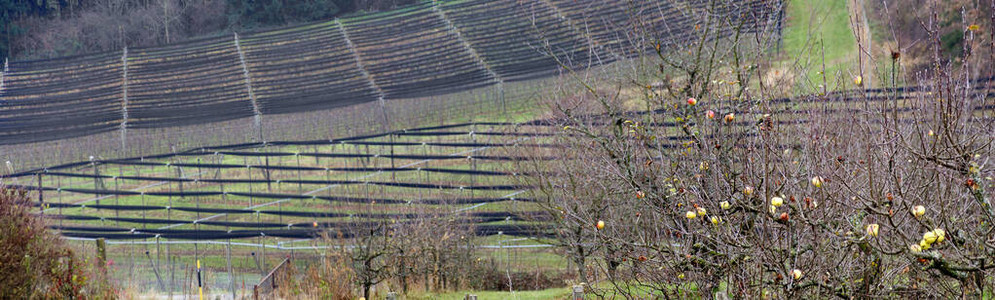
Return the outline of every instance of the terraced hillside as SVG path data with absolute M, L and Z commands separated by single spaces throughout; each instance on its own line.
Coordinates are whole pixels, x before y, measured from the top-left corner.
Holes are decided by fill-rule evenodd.
M 504 241 L 518 237 L 538 237 L 550 234 L 543 221 L 546 216 L 529 196 L 528 178 L 537 174 L 516 173 L 516 161 L 558 159 L 554 135 L 563 133 L 561 124 L 533 121 L 522 123 L 462 123 L 327 140 L 265 142 L 206 147 L 153 156 L 108 160 L 96 159 L 6 175 L 2 180 L 11 186 L 31 190 L 41 213 L 50 219 L 50 226 L 69 239 L 87 241 L 99 238 L 112 239 L 120 259 L 145 251 L 158 257 L 146 263 L 132 259 L 132 266 L 193 264 L 192 258 L 176 257 L 176 252 L 215 260 L 214 267 L 223 270 L 222 257 L 234 250 L 239 256 L 263 256 L 261 260 L 243 261 L 236 268 L 240 274 L 253 274 L 266 263 L 265 252 L 304 250 L 329 247 L 327 237 L 348 242 L 355 234 L 388 220 L 401 235 L 407 224 L 441 219 L 448 225 L 482 237 L 483 246 L 504 248 L 505 244 L 489 245 L 487 241 Z M 808 113 L 852 114 L 876 106 L 907 116 L 928 91 L 917 87 L 840 92 L 829 95 L 772 100 L 781 130 L 790 131 L 806 125 Z M 646 124 L 670 132 L 662 146 L 678 148 L 689 140 L 675 123 Z M 742 119 L 733 124 L 749 128 L 762 112 L 734 111 Z M 973 97 L 992 97 L 990 80 L 974 84 Z M 563 258 L 542 258 L 553 254 L 539 251 L 528 255 L 559 267 Z M 973 107 L 979 117 L 990 118 L 992 105 Z M 594 115 L 590 122 L 613 122 Z M 158 261 L 164 244 L 167 262 Z
M 206 148 L 152 157 L 86 162 L 48 168 L 17 180 L 42 179 L 22 188 L 40 190 L 44 213 L 58 220 L 56 227 L 67 237 L 124 239 L 147 238 L 211 239 L 250 238 L 263 236 L 289 238 L 316 238 L 326 231 L 350 235 L 347 222 L 381 218 L 401 220 L 453 214 L 469 224 L 479 223 L 478 232 L 485 235 L 498 232 L 521 233 L 526 229 L 486 224 L 518 218 L 505 208 L 529 201 L 520 197 L 529 187 L 520 185 L 513 177 L 526 175 L 508 171 L 510 162 L 530 158 L 502 155 L 509 146 L 545 151 L 556 146 L 540 143 L 545 126 L 518 125 L 515 132 L 504 132 L 508 124 L 482 123 L 453 125 L 326 141 L 275 142 Z M 422 213 L 410 213 L 414 207 Z
M 731 32 L 731 27 L 771 31 L 776 30 L 781 2 L 758 0 L 738 2 L 727 7 L 704 7 L 704 1 L 671 2 L 667 1 L 559 1 L 465 0 L 428 2 L 399 10 L 353 17 L 295 27 L 206 38 L 155 48 L 126 48 L 121 51 L 33 61 L 13 61 L 5 64 L 0 82 L 0 144 L 8 145 L 61 139 L 118 131 L 124 145 L 129 131 L 210 123 L 240 119 L 254 119 L 254 126 L 261 134 L 260 119 L 270 115 L 314 111 L 383 100 L 432 96 L 560 74 L 566 68 L 582 69 L 640 55 L 650 44 L 679 48 L 690 33 L 690 11 L 705 11 L 729 18 L 715 27 L 721 32 Z M 652 40 L 632 38 L 635 31 L 653 32 Z
M 214 269 L 223 272 L 225 251 L 235 251 L 237 257 L 262 257 L 254 263 L 236 263 L 235 272 L 254 281 L 258 270 L 276 263 L 280 255 L 265 255 L 269 252 L 328 248 L 326 237 L 346 241 L 359 233 L 389 221 L 395 234 L 406 234 L 410 224 L 444 219 L 446 225 L 479 236 L 531 236 L 542 234 L 530 201 L 525 195 L 528 188 L 519 177 L 531 175 L 513 173 L 511 165 L 520 160 L 536 158 L 518 154 L 521 150 L 552 158 L 557 147 L 543 142 L 550 127 L 539 122 L 522 124 L 490 123 L 465 123 L 330 140 L 304 141 L 281 141 L 210 147 L 155 156 L 121 159 L 84 161 L 6 176 L 3 181 L 12 187 L 34 190 L 32 194 L 51 227 L 70 240 L 84 241 L 87 248 L 95 238 L 110 239 L 111 256 L 144 276 L 154 273 L 153 266 L 193 265 L 195 259 L 202 259 Z M 117 278 L 141 286 L 161 287 L 150 277 L 135 279 L 128 273 L 119 273 Z M 157 258 L 155 262 L 132 258 L 144 252 Z M 179 290 L 181 282 L 169 282 L 166 290 Z M 216 284 L 228 286 L 227 277 Z

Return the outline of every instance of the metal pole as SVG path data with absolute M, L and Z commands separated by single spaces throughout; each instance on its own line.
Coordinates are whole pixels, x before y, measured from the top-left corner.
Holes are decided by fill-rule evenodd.
M 228 239 L 227 252 L 227 265 L 230 284 L 230 289 L 232 297 L 232 299 L 237 299 L 234 285 L 234 281 L 232 265 L 231 260 L 231 239 Z
M 45 206 L 44 201 L 43 187 L 42 180 L 42 175 L 41 173 L 37 173 L 37 182 L 38 194 L 40 214 L 44 215 Z
M 122 57 L 122 106 L 122 121 L 120 125 L 120 134 L 122 151 L 126 151 L 127 147 L 126 141 L 128 118 L 129 120 L 128 107 L 129 102 L 128 97 L 128 51 L 127 47 L 124 47 Z
M 203 300 L 203 290 L 201 274 L 201 264 L 199 259 L 195 262 L 197 263 L 197 267 L 196 272 L 197 272 L 198 290 L 199 300 Z
M 4 62 L 4 66 L 2 72 L 0 72 L 0 92 L 2 92 L 4 87 L 4 82 L 6 75 L 8 71 L 8 58 L 5 58 Z
M 243 72 L 243 76 L 248 96 L 253 110 L 254 118 L 254 124 L 256 128 L 260 142 L 266 142 L 263 138 L 263 133 L 261 127 L 261 119 L 262 113 L 260 107 L 254 94 L 251 82 L 251 78 L 244 53 L 240 45 L 239 35 L 235 31 L 234 36 L 234 44 L 238 53 Z
M 153 270 L 154 274 L 156 277 L 161 290 L 165 290 L 165 287 L 161 277 L 157 269 L 157 267 L 155 263 L 151 258 L 149 251 L 145 252 L 147 258 L 149 261 Z M 157 240 L 158 242 L 158 237 Z

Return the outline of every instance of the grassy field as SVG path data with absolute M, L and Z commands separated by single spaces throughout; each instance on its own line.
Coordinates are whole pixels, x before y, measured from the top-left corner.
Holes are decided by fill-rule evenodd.
M 828 91 L 843 89 L 839 86 L 850 81 L 837 81 L 838 78 L 851 78 L 856 65 L 857 44 L 850 26 L 850 19 L 848 11 L 848 0 L 790 0 L 787 5 L 786 18 L 787 23 L 784 29 L 782 56 L 783 70 L 801 69 L 804 74 L 793 74 L 799 79 L 794 86 L 798 94 L 821 92 L 822 79 L 825 78 Z
M 44 175 L 41 185 L 54 188 L 159 192 L 245 192 L 368 198 L 409 199 L 413 204 L 342 203 L 311 199 L 271 199 L 229 195 L 197 196 L 107 195 L 54 191 L 46 191 L 46 203 L 78 203 L 90 205 L 101 205 L 189 207 L 239 209 L 250 207 L 257 210 L 351 213 L 400 213 L 418 211 L 448 213 L 458 209 L 473 212 L 498 212 L 532 210 L 532 203 L 511 200 L 478 204 L 439 205 L 417 203 L 422 199 L 498 198 L 518 193 L 513 190 L 434 189 L 356 184 L 352 185 L 302 184 L 273 182 L 267 183 L 158 182 L 153 179 L 81 178 L 70 175 L 135 176 L 158 178 L 312 180 L 358 180 L 362 181 L 441 184 L 455 186 L 501 185 L 516 184 L 517 180 L 510 176 L 438 173 L 425 171 L 377 172 L 273 170 L 237 168 L 183 167 L 174 165 L 183 163 L 330 168 L 362 168 L 415 167 L 457 170 L 510 171 L 513 162 L 497 160 L 467 160 L 462 156 L 515 156 L 517 151 L 500 147 L 457 147 L 422 145 L 417 143 L 481 143 L 502 144 L 519 140 L 523 145 L 543 143 L 542 139 L 523 140 L 518 136 L 460 135 L 382 137 L 362 140 L 366 142 L 412 142 L 417 144 L 396 146 L 334 144 L 306 146 L 275 146 L 237 150 L 246 153 L 287 153 L 456 155 L 462 159 L 439 160 L 435 159 L 343 158 L 276 156 L 271 157 L 205 154 L 140 160 L 154 165 L 132 165 L 117 163 L 98 163 L 75 168 L 51 171 L 65 173 Z M 108 260 L 115 262 L 111 272 L 117 281 L 139 290 L 161 290 L 155 272 L 162 276 L 167 291 L 181 293 L 190 283 L 190 270 L 198 259 L 212 275 L 209 281 L 213 288 L 228 288 L 228 255 L 231 250 L 231 267 L 237 289 L 245 282 L 250 286 L 285 257 L 295 257 L 303 270 L 318 251 L 305 249 L 311 246 L 325 247 L 323 243 L 269 237 L 232 239 L 230 249 L 223 240 L 213 244 L 194 244 L 175 239 L 147 239 L 115 241 L 108 247 Z M 137 221 L 149 219 L 178 220 L 202 220 L 253 223 L 273 223 L 350 222 L 360 219 L 345 217 L 311 217 L 258 214 L 224 214 L 187 212 L 176 210 L 122 210 L 73 207 L 48 209 L 47 214 L 108 218 L 95 220 L 51 220 L 51 225 L 93 228 L 134 228 L 138 231 L 157 229 L 184 230 L 249 230 L 253 229 L 203 224 L 163 223 L 148 224 Z M 566 262 L 548 248 L 511 249 L 480 249 L 478 257 L 513 271 L 542 269 L 557 272 L 566 266 Z M 478 245 L 519 245 L 535 243 L 512 236 L 501 235 L 480 238 Z M 511 130 L 508 126 L 473 125 L 461 128 L 441 129 L 437 131 L 495 133 Z M 94 249 L 92 241 L 73 242 L 86 255 L 92 258 Z M 517 127 L 518 132 L 543 131 L 546 127 Z M 528 224 L 520 221 L 493 221 L 478 224 Z M 542 153 L 552 148 L 534 148 Z M 136 219 L 129 222 L 120 218 Z
M 495 300 L 516 299 L 520 300 L 539 299 L 569 299 L 571 294 L 569 288 L 553 288 L 549 289 L 536 291 L 518 291 L 512 292 L 500 291 L 462 291 L 446 293 L 429 293 L 409 295 L 408 299 L 427 299 L 456 300 L 462 299 L 469 294 L 476 295 L 481 300 Z

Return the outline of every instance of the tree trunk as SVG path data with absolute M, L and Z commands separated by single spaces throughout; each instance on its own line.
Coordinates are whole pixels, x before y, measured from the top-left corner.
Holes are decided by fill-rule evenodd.
M 582 247 L 578 245 L 578 249 L 581 253 L 574 256 L 574 262 L 576 266 L 578 274 L 578 281 L 582 283 L 587 283 L 588 281 L 586 270 L 586 266 L 585 262 L 586 260 L 582 253 L 583 252 Z

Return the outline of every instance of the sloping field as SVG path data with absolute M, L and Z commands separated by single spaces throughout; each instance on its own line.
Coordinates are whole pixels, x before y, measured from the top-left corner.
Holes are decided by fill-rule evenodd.
M 539 120 L 520 123 L 482 122 L 441 125 L 328 140 L 278 141 L 212 146 L 158 155 L 108 160 L 95 159 L 4 175 L 2 180 L 9 186 L 34 191 L 45 216 L 55 219 L 64 236 L 84 238 L 140 239 L 153 237 L 187 239 L 219 239 L 259 237 L 314 238 L 327 231 L 349 235 L 347 223 L 372 218 L 385 218 L 400 221 L 428 216 L 458 216 L 462 225 L 476 225 L 481 236 L 500 232 L 521 234 L 542 232 L 532 225 L 521 227 L 493 226 L 493 222 L 529 218 L 528 201 L 523 195 L 530 189 L 521 178 L 535 174 L 515 174 L 515 161 L 556 159 L 558 146 L 549 140 L 563 125 Z M 904 88 L 838 92 L 822 97 L 772 100 L 783 131 L 807 122 L 807 114 L 818 113 L 849 114 L 875 108 L 906 116 L 928 91 L 917 88 Z M 674 122 L 647 125 L 674 129 L 662 147 L 677 147 L 684 143 Z M 991 81 L 985 80 L 973 85 L 975 97 L 992 97 Z M 978 117 L 989 118 L 994 107 L 987 105 L 972 108 Z M 754 126 L 750 112 L 734 112 L 743 117 L 737 126 Z M 616 122 L 593 116 L 593 122 Z
M 110 239 L 115 256 L 146 276 L 162 265 L 182 270 L 196 258 L 203 259 L 217 272 L 224 272 L 225 256 L 236 253 L 234 272 L 250 278 L 281 255 L 266 256 L 266 251 L 304 251 L 327 247 L 330 240 L 348 241 L 356 233 L 385 220 L 397 226 L 428 219 L 438 219 L 479 236 L 494 236 L 477 240 L 487 247 L 508 248 L 508 238 L 548 235 L 539 209 L 530 198 L 526 177 L 536 175 L 516 173 L 516 161 L 557 159 L 558 145 L 551 143 L 553 134 L 561 134 L 564 125 L 533 121 L 521 123 L 474 122 L 418 128 L 330 140 L 280 141 L 206 147 L 159 155 L 124 159 L 84 161 L 8 175 L 2 179 L 11 186 L 31 190 L 51 227 L 70 239 L 88 242 L 98 238 Z M 930 91 L 915 88 L 839 92 L 823 97 L 772 100 L 780 130 L 789 131 L 808 121 L 808 114 L 825 113 L 844 115 L 880 110 L 908 117 Z M 650 124 L 670 133 L 660 146 L 678 148 L 686 142 L 675 123 Z M 734 126 L 757 126 L 758 112 L 736 111 L 740 118 Z M 543 265 L 563 268 L 563 262 L 547 253 L 529 253 L 528 258 L 543 259 Z M 992 97 L 991 81 L 974 84 L 974 97 Z M 988 104 L 972 108 L 981 119 L 990 119 L 994 108 Z M 616 122 L 593 115 L 593 124 Z M 214 286 L 230 286 L 231 278 L 225 277 Z M 138 284 L 155 285 L 154 278 L 143 278 Z M 170 281 L 167 289 L 176 290 L 184 284 Z M 147 262 L 140 257 L 143 250 L 147 256 Z M 165 246 L 165 259 L 159 256 Z
M 703 1 L 686 1 L 677 6 L 668 1 L 511 1 L 468 0 L 460 1 L 428 2 L 398 10 L 275 30 L 206 38 L 161 47 L 125 49 L 121 51 L 34 61 L 14 61 L 4 66 L 0 95 L 0 144 L 8 145 L 78 137 L 119 130 L 124 145 L 129 129 L 165 128 L 255 117 L 258 132 L 262 116 L 319 110 L 375 101 L 433 96 L 559 74 L 566 67 L 581 69 L 639 55 L 650 45 L 682 46 L 680 41 L 690 33 L 690 12 L 708 9 L 717 14 L 731 16 L 718 30 L 725 32 L 728 26 L 744 25 L 748 30 L 761 30 L 771 25 L 772 10 L 781 9 L 761 0 L 739 2 L 731 7 L 705 8 Z M 630 40 L 632 29 L 657 33 L 656 41 Z

